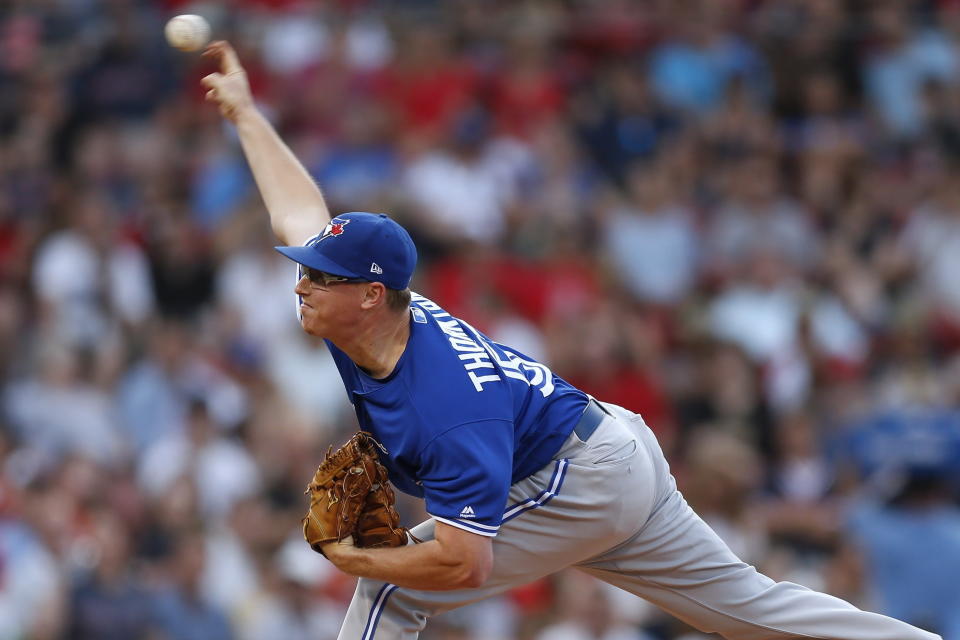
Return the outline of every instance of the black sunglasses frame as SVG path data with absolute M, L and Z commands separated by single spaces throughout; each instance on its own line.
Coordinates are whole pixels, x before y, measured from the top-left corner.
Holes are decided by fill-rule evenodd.
M 298 274 L 301 279 L 306 276 L 312 284 L 317 286 L 322 289 L 326 289 L 335 284 L 342 284 L 367 282 L 365 279 L 340 276 L 321 271 L 301 264 L 299 267 Z

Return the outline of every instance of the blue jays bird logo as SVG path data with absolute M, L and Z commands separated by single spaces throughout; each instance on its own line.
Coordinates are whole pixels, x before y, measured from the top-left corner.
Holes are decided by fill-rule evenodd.
M 333 218 L 326 226 L 320 236 L 318 241 L 332 236 L 334 237 L 343 235 L 345 226 L 351 221 L 348 219 L 343 219 Z

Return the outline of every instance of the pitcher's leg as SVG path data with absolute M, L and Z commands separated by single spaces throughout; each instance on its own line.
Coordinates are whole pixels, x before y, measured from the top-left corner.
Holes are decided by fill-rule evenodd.
M 398 587 L 388 583 L 360 578 L 339 633 L 338 640 L 370 640 L 374 637 L 409 640 L 417 638 L 419 633 L 425 626 L 427 618 L 438 612 L 428 605 L 420 606 L 408 601 L 410 595 L 404 593 L 398 594 Z M 411 533 L 421 540 L 430 540 L 434 538 L 435 521 L 429 520 L 414 528 Z M 389 609 L 389 613 L 384 618 L 384 611 Z
M 583 557 L 569 559 L 555 547 L 542 546 L 544 554 L 537 556 L 536 547 L 543 537 L 525 530 L 531 521 L 541 519 L 545 513 L 530 514 L 526 522 L 511 523 L 511 527 L 504 527 L 494 541 L 494 569 L 486 584 L 480 588 L 445 591 L 425 591 L 409 589 L 374 580 L 360 579 L 339 634 L 339 640 L 415 640 L 430 618 L 446 611 L 490 597 L 553 572 Z M 432 519 L 413 529 L 413 534 L 422 540 L 434 539 L 434 523 Z
M 381 619 L 384 609 L 397 589 L 395 585 L 364 579 L 360 579 L 339 633 L 338 640 L 368 640 L 374 637 L 384 638 L 415 639 L 425 625 L 427 615 L 412 608 L 400 609 L 400 615 L 394 614 L 389 616 L 385 624 L 390 628 L 385 631 L 381 629 Z
M 549 574 L 613 548 L 631 536 L 636 529 L 636 522 L 646 520 L 653 503 L 653 473 L 650 458 L 644 451 L 624 445 L 634 443 L 632 434 L 610 421 L 596 431 L 590 446 L 574 442 L 560 451 L 566 457 L 548 465 L 532 476 L 513 485 L 503 524 L 493 542 L 494 567 L 487 582 L 481 588 L 449 591 L 418 591 L 361 579 L 340 634 L 340 640 L 414 640 L 430 616 L 483 599 Z M 414 529 L 413 534 L 422 539 L 433 539 L 434 522 L 429 521 Z M 622 450 L 624 456 L 601 464 L 593 464 L 593 456 Z M 612 485 L 623 485 L 625 481 L 637 484 L 625 495 L 607 490 Z
M 675 492 L 660 506 L 637 536 L 629 543 L 578 566 L 597 577 L 645 598 L 702 631 L 719 633 L 728 638 L 740 640 L 768 640 L 776 638 L 813 638 L 835 640 L 936 640 L 936 636 L 889 617 L 863 611 L 840 599 L 787 582 L 777 583 L 738 559 L 715 533 L 689 507 L 679 492 Z

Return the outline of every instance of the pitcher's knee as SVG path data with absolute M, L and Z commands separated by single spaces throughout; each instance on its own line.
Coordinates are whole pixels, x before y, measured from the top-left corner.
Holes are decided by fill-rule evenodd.
M 359 578 L 356 587 L 356 596 L 372 600 L 376 599 L 378 592 L 390 585 L 380 581 L 373 580 L 366 578 Z
M 391 616 L 408 617 L 412 616 L 418 618 L 423 616 L 422 606 L 412 596 L 411 592 L 400 589 L 395 585 L 365 578 L 359 578 L 354 599 L 367 604 L 372 616 L 379 617 L 389 610 Z
M 389 583 L 365 578 L 359 578 L 355 592 L 354 600 L 360 603 L 366 603 L 371 615 L 379 617 L 387 607 L 397 609 L 397 601 L 401 599 L 396 596 L 398 587 Z
M 351 609 L 356 608 L 357 613 L 362 620 L 358 618 L 357 622 L 363 630 L 359 637 L 367 638 L 380 629 L 387 634 L 383 637 L 414 638 L 425 627 L 427 619 L 435 612 L 430 604 L 417 597 L 418 592 L 400 589 L 395 585 L 379 581 L 362 578 L 358 581 Z

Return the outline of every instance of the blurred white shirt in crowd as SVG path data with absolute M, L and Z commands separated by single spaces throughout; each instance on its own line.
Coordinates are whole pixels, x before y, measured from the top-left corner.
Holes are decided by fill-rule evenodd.
M 783 287 L 763 288 L 742 284 L 732 287 L 715 299 L 709 310 L 709 320 L 712 333 L 719 338 L 735 343 L 742 348 L 756 361 L 763 362 L 792 349 L 796 341 L 800 309 L 799 301 L 793 290 Z
M 276 73 L 287 75 L 299 73 L 331 57 L 331 49 L 338 44 L 322 16 L 311 10 L 309 3 L 303 3 L 302 8 L 276 14 L 265 23 L 261 49 L 267 68 Z M 352 67 L 366 70 L 380 68 L 393 59 L 394 43 L 384 23 L 372 15 L 365 15 L 357 19 L 351 20 L 345 27 L 343 42 L 347 61 Z
M 605 247 L 615 274 L 638 299 L 663 304 L 677 303 L 688 293 L 696 278 L 699 255 L 699 241 L 691 220 L 690 212 L 680 207 L 672 206 L 653 212 L 642 212 L 626 209 L 615 210 L 607 223 L 604 236 Z
M 149 495 L 155 497 L 169 489 L 178 478 L 190 474 L 197 489 L 202 513 L 208 518 L 215 521 L 227 515 L 235 501 L 258 493 L 262 484 L 260 470 L 254 459 L 245 448 L 224 437 L 215 437 L 201 447 L 196 447 L 186 435 L 176 434 L 167 437 L 147 449 L 138 471 L 138 482 Z
M 514 313 L 507 311 L 493 318 L 488 333 L 492 339 L 502 344 L 509 345 L 514 349 L 538 362 L 544 362 L 548 360 L 549 356 L 544 336 L 541 330 L 534 324 Z
M 752 212 L 737 204 L 729 204 L 720 208 L 715 214 L 714 222 L 707 231 L 707 242 L 710 247 L 710 261 L 722 268 L 739 264 L 759 252 L 776 252 L 795 268 L 804 269 L 813 264 L 817 253 L 817 239 L 802 208 L 792 201 L 781 199 L 760 211 Z
M 33 272 L 34 288 L 41 300 L 57 309 L 63 319 L 61 323 L 66 337 L 95 340 L 107 330 L 107 309 L 102 309 L 103 297 L 121 319 L 132 324 L 139 324 L 154 311 L 154 298 L 147 260 L 139 248 L 129 243 L 113 244 L 104 256 L 82 235 L 72 230 L 64 230 L 49 236 L 38 249 Z
M 206 554 L 204 567 L 200 582 L 200 590 L 207 599 L 232 615 L 262 587 L 256 563 L 238 537 L 228 526 L 221 524 L 212 528 L 205 541 Z
M 302 415 L 318 417 L 325 421 L 346 411 L 352 411 L 342 380 L 326 345 L 300 332 L 275 345 L 267 355 L 268 374 L 287 403 Z
M 111 396 L 88 379 L 88 372 L 82 371 L 77 351 L 68 345 L 47 339 L 37 353 L 36 371 L 31 377 L 8 384 L 4 390 L 2 400 L 4 412 L 24 445 L 50 456 L 77 454 L 107 466 L 117 463 L 126 452 L 126 443 L 120 431 Z
M 943 212 L 932 207 L 922 207 L 915 212 L 905 229 L 901 239 L 902 244 L 917 266 L 922 284 L 932 300 L 956 317 L 960 318 L 960 231 L 960 214 L 953 212 Z
M 31 531 L 23 524 L 13 521 L 0 523 L 0 614 L 0 638 L 22 638 L 31 637 L 36 624 L 43 617 L 52 615 L 51 607 L 63 586 L 61 573 L 56 559 L 40 543 Z
M 466 239 L 488 244 L 497 242 L 504 230 L 507 209 L 516 196 L 519 176 L 527 167 L 530 160 L 529 150 L 517 142 L 501 139 L 489 143 L 476 159 L 468 162 L 448 152 L 429 152 L 412 163 L 403 176 L 404 190 L 422 218 L 421 224 L 429 234 L 432 226 L 438 236 L 456 240 Z
M 54 387 L 36 379 L 9 385 L 4 403 L 7 412 L 25 444 L 47 452 L 61 455 L 71 453 L 79 454 L 107 466 L 119 461 L 124 452 L 125 444 L 115 423 L 111 399 L 105 394 L 91 386 L 79 385 L 64 387 Z
M 218 273 L 217 292 L 219 303 L 237 312 L 240 318 L 244 337 L 257 342 L 260 346 L 269 349 L 274 342 L 284 339 L 292 333 L 300 331 L 296 313 L 296 297 L 293 292 L 297 278 L 297 267 L 270 247 L 269 251 L 247 250 L 232 254 L 224 263 Z

